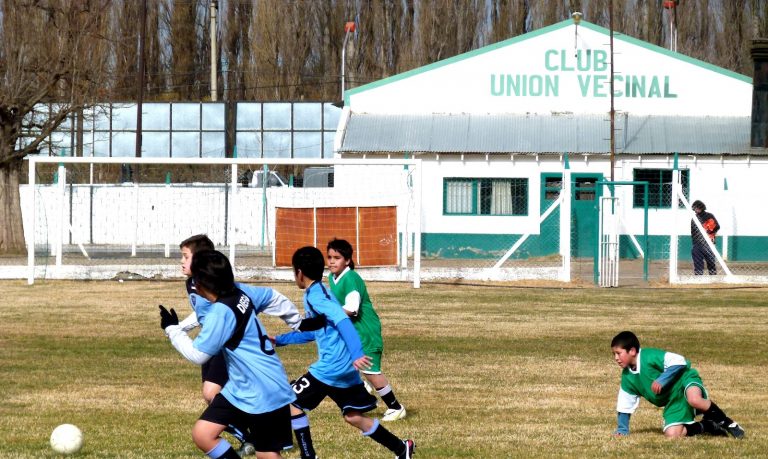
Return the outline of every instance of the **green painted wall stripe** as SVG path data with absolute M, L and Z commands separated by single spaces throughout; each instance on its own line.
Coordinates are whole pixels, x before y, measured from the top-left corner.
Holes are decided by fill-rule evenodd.
M 521 234 L 478 234 L 456 233 L 422 233 L 422 256 L 435 259 L 499 259 L 520 238 Z M 729 241 L 729 259 L 725 262 L 768 262 L 768 236 L 730 236 Z M 529 237 L 511 259 L 520 260 L 536 257 L 556 256 L 559 252 L 558 232 L 554 229 Z M 668 260 L 669 250 L 669 236 L 651 235 L 648 241 L 648 258 L 653 261 Z M 620 241 L 620 255 L 622 259 L 635 259 L 640 256 L 628 236 L 623 235 Z M 690 260 L 691 245 L 689 236 L 683 235 L 679 242 L 679 260 Z M 723 237 L 717 237 L 717 248 L 722 251 Z M 634 235 L 639 243 L 643 246 L 643 235 Z

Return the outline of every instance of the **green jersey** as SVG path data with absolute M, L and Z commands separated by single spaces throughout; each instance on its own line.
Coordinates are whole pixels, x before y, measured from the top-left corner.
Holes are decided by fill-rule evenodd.
M 688 381 L 688 376 L 698 376 L 698 372 L 690 367 L 690 362 L 680 355 L 654 348 L 641 348 L 638 356 L 636 369 L 625 368 L 622 372 L 621 381 L 621 391 L 633 397 L 642 397 L 655 406 L 664 407 L 669 403 L 671 396 L 683 394 Z M 652 384 L 669 366 L 683 365 L 687 367 L 678 378 L 662 390 L 660 394 L 655 394 L 652 390 Z M 620 393 L 620 408 L 622 397 Z
M 347 268 L 337 277 L 332 275 L 328 277 L 330 287 L 333 294 L 343 306 L 346 302 L 346 298 L 350 293 L 357 292 L 360 302 L 358 311 L 356 316 L 351 317 L 353 323 L 362 343 L 364 352 L 368 355 L 370 353 L 377 352 L 381 353 L 383 349 L 383 344 L 381 324 L 379 317 L 374 309 L 363 280 L 358 273 L 351 269 Z

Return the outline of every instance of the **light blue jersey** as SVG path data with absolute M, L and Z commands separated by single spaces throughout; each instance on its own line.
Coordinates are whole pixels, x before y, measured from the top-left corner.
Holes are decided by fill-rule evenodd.
M 321 282 L 317 281 L 305 290 L 304 299 L 305 317 L 309 318 L 323 315 L 327 318 L 325 327 L 314 331 L 299 333 L 295 332 L 277 336 L 277 345 L 294 344 L 315 341 L 317 346 L 319 358 L 309 366 L 309 372 L 320 381 L 333 387 L 344 388 L 353 386 L 362 383 L 359 373 L 352 365 L 352 361 L 363 356 L 361 343 L 352 323 L 336 299 Z
M 226 360 L 229 379 L 220 393 L 231 403 L 239 409 L 248 413 L 257 414 L 273 411 L 295 401 L 295 395 L 289 384 L 285 370 L 267 337 L 267 333 L 257 316 L 261 312 L 273 301 L 274 289 L 236 284 L 239 289 L 235 295 L 221 298 L 214 304 L 197 295 L 190 295 L 190 300 L 202 327 L 201 331 L 193 342 L 193 347 L 199 351 L 212 356 L 222 352 Z

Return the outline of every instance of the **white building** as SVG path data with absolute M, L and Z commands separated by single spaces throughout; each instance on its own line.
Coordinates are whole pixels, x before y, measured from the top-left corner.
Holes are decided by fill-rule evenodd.
M 347 91 L 337 138 L 337 157 L 414 157 L 423 159 L 422 250 L 423 256 L 497 260 L 518 239 L 527 236 L 526 249 L 517 251 L 511 258 L 543 258 L 560 253 L 562 244 L 556 235 L 562 226 L 556 218 L 539 218 L 558 195 L 565 169 L 571 174 L 571 252 L 574 257 L 589 259 L 598 253 L 600 221 L 599 198 L 609 193 L 603 182 L 648 182 L 648 212 L 646 217 L 642 184 L 616 185 L 622 259 L 632 259 L 646 251 L 651 260 L 669 260 L 671 241 L 679 240 L 678 258 L 690 262 L 690 210 L 672 205 L 672 176 L 676 165 L 680 171 L 683 191 L 688 200 L 702 199 L 719 219 L 722 229 L 716 245 L 730 262 L 755 263 L 768 260 L 768 218 L 754 206 L 768 172 L 768 150 L 750 145 L 751 121 L 753 86 L 750 78 L 618 33 L 613 35 L 613 69 L 609 30 L 583 21 L 577 26 L 570 20 Z M 614 108 L 614 155 L 611 155 L 611 103 Z M 614 77 L 614 98 L 610 98 L 612 70 Z

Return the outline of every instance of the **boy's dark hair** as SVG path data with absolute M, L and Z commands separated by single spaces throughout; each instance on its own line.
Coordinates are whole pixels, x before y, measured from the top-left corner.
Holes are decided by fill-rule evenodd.
M 308 246 L 297 249 L 292 258 L 292 264 L 295 274 L 300 270 L 308 278 L 314 281 L 322 280 L 323 274 L 325 267 L 325 261 L 321 251 L 315 247 L 311 246 Z
M 703 211 L 707 210 L 706 209 L 706 205 L 702 202 L 703 201 L 697 200 L 693 202 L 691 206 L 693 210 L 697 209 L 701 209 Z
M 231 265 L 226 256 L 220 252 L 213 250 L 202 250 L 195 253 L 190 267 L 191 273 L 196 285 L 204 288 L 219 297 L 224 296 L 235 290 L 234 277 Z
M 180 243 L 179 248 L 181 249 L 185 247 L 189 248 L 193 254 L 203 250 L 215 250 L 215 247 L 213 243 L 206 234 L 199 234 L 190 237 L 186 239 Z
M 638 351 L 640 350 L 640 345 L 639 340 L 633 332 L 629 331 L 622 331 L 614 337 L 611 343 L 611 348 L 619 347 L 628 351 L 634 348 Z
M 349 261 L 349 268 L 354 269 L 355 265 L 353 259 L 352 261 L 353 250 L 352 246 L 347 240 L 334 238 L 327 245 L 326 251 L 330 251 L 332 249 L 338 252 L 344 259 Z

